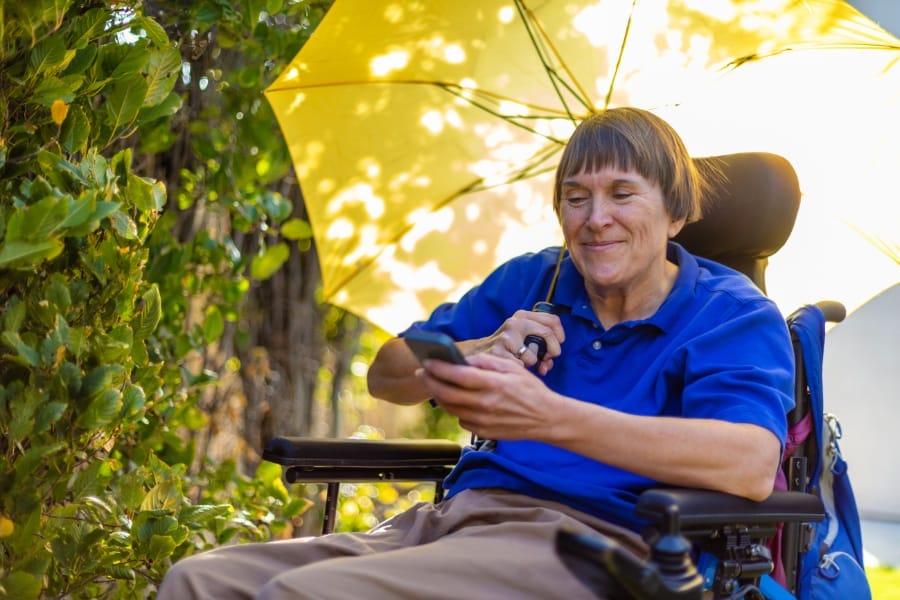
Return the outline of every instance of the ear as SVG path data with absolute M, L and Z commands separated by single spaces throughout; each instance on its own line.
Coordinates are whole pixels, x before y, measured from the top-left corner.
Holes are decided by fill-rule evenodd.
M 667 231 L 669 240 L 670 239 L 674 238 L 681 230 L 685 224 L 687 219 L 686 218 L 682 218 L 677 220 L 671 220 Z

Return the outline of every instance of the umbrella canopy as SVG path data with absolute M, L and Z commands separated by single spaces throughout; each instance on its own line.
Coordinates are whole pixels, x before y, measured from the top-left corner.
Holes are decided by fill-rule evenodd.
M 325 298 L 394 333 L 468 288 L 509 257 L 562 241 L 552 209 L 552 173 L 565 142 L 579 119 L 607 107 L 629 105 L 650 109 L 673 123 L 695 156 L 757 150 L 783 154 L 797 167 L 805 198 L 795 237 L 800 250 L 784 249 L 790 264 L 771 264 L 769 291 L 787 312 L 796 304 L 830 297 L 854 307 L 898 278 L 898 212 L 888 177 L 900 167 L 896 141 L 900 132 L 900 42 L 844 2 L 832 0 L 651 0 L 459 0 L 452 2 L 381 3 L 364 0 L 337 0 L 301 52 L 265 92 L 285 135 L 306 200 L 322 269 Z M 875 272 L 864 284 L 845 277 Z M 818 250 L 843 244 L 835 258 Z M 804 297 L 791 297 L 787 290 L 801 289 Z

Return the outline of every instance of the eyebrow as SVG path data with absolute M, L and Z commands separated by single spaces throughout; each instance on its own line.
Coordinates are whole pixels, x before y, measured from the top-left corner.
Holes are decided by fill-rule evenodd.
M 610 182 L 611 185 L 632 184 L 638 184 L 641 182 L 637 179 L 627 178 L 617 178 Z M 566 179 L 561 182 L 561 187 L 585 187 L 584 184 L 572 179 Z

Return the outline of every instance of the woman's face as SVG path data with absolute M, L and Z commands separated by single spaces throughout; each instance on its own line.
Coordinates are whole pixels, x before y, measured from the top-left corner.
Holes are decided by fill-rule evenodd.
M 559 214 L 562 229 L 572 260 L 584 278 L 589 294 L 603 296 L 616 293 L 640 297 L 655 292 L 664 273 L 666 261 L 666 241 L 680 230 L 684 220 L 672 221 L 665 208 L 660 186 L 651 183 L 635 171 L 623 171 L 611 166 L 594 172 L 582 172 L 561 181 Z

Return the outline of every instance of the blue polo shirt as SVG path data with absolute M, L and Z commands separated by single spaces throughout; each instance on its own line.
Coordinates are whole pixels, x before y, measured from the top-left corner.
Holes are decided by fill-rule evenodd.
M 552 390 L 573 398 L 633 414 L 712 418 L 731 422 L 756 424 L 773 432 L 783 443 L 786 435 L 786 414 L 793 405 L 793 356 L 787 326 L 775 304 L 764 296 L 745 276 L 719 264 L 689 254 L 680 245 L 670 242 L 667 257 L 680 267 L 673 289 L 653 317 L 620 323 L 606 330 L 594 315 L 582 279 L 569 257 L 563 261 L 554 300 L 567 337 L 551 371 L 541 379 Z M 558 502 L 638 531 L 641 525 L 633 513 L 638 495 L 657 482 L 539 441 L 500 441 L 488 450 L 467 449 L 446 482 L 449 497 L 469 488 L 499 488 Z M 445 332 L 458 341 L 489 336 L 517 309 L 529 309 L 546 295 L 560 248 L 549 248 L 540 252 L 520 256 L 501 266 L 456 303 L 439 305 L 427 321 L 412 324 L 411 329 Z

